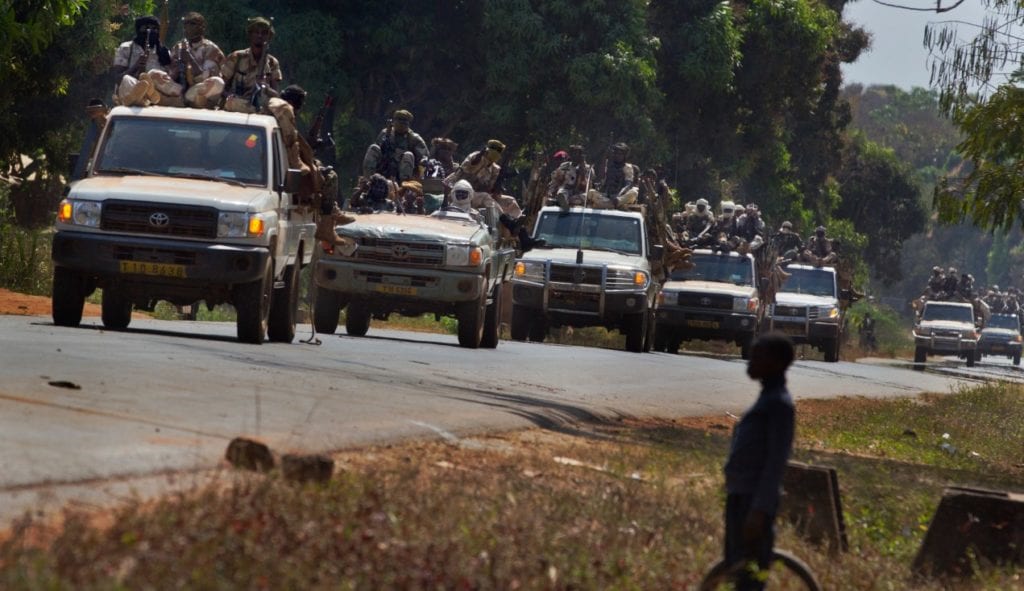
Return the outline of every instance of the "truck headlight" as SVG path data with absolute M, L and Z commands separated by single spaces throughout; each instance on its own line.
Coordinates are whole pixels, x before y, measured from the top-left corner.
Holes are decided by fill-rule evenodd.
M 740 312 L 756 312 L 759 302 L 757 298 L 735 297 L 733 300 L 733 311 Z
M 58 210 L 58 222 L 68 224 L 90 227 L 99 227 L 100 223 L 102 207 L 100 202 L 72 200 L 65 199 L 60 204 Z
M 663 305 L 667 300 L 670 304 L 674 304 L 678 302 L 679 292 L 662 290 L 658 294 L 657 299 L 658 305 Z
M 521 260 L 516 263 L 514 274 L 517 279 L 541 283 L 545 280 L 545 263 L 536 261 L 523 261 Z
M 607 271 L 607 284 L 610 289 L 646 289 L 650 282 L 650 278 L 647 272 L 638 269 L 618 268 L 609 268 Z
M 261 214 L 253 214 L 242 212 L 219 212 L 218 221 L 217 238 L 241 238 L 262 236 L 266 228 L 266 221 Z
M 839 309 L 835 306 L 825 306 L 819 308 L 819 318 L 823 318 L 834 319 L 838 318 L 839 314 Z
M 450 244 L 446 246 L 446 264 L 452 266 L 478 266 L 482 260 L 482 250 L 478 247 L 467 245 L 452 245 Z
M 926 337 L 930 337 L 931 335 L 931 329 L 929 328 L 918 328 L 916 331 L 916 335 L 919 336 Z
M 964 331 L 963 336 L 963 338 L 970 340 L 978 340 L 978 333 L 975 331 Z

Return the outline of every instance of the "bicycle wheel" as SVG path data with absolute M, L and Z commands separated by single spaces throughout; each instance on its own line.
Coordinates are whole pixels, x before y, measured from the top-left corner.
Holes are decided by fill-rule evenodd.
M 817 591 L 822 589 L 815 576 L 804 562 L 786 550 L 776 549 L 773 553 L 773 559 L 765 589 L 777 590 L 786 589 Z M 732 589 L 731 583 L 739 569 L 743 568 L 743 564 L 729 565 L 723 560 L 714 565 L 705 576 L 699 587 L 699 591 L 714 591 L 720 589 Z

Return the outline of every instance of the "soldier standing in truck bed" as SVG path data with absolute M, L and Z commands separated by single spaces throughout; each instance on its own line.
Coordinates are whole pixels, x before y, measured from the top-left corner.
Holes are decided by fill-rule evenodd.
M 274 36 L 274 29 L 270 20 L 263 17 L 255 17 L 248 20 L 247 28 L 250 44 L 249 48 L 232 52 L 224 61 L 221 67 L 221 77 L 225 82 L 227 97 L 223 108 L 228 111 L 255 113 L 263 109 L 270 98 L 278 95 L 278 87 L 283 78 L 279 62 L 273 55 L 269 54 L 269 45 Z

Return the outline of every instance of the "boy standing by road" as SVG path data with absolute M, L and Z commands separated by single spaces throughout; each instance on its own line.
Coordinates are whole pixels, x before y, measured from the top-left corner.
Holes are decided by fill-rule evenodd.
M 735 426 L 729 456 L 724 468 L 727 494 L 726 506 L 725 557 L 728 564 L 756 562 L 758 570 L 767 569 L 770 565 L 774 541 L 774 522 L 778 506 L 783 475 L 792 449 L 795 420 L 795 407 L 786 385 L 785 372 L 794 359 L 794 349 L 790 340 L 782 334 L 770 333 L 759 337 L 752 346 L 747 371 L 750 378 L 761 381 L 762 387 L 758 399 Z M 743 568 L 736 583 L 738 590 L 757 590 L 765 588 L 751 568 Z

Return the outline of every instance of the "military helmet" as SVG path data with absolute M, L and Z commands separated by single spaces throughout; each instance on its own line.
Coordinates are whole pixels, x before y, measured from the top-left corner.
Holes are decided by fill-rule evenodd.
M 947 274 L 951 275 L 955 275 L 957 274 L 957 270 L 956 268 L 951 266 L 951 267 L 948 268 L 947 273 Z
M 625 142 L 620 142 L 612 145 L 612 149 L 614 152 L 629 153 L 629 147 Z
M 823 226 L 818 225 L 820 226 L 816 227 L 815 232 L 817 234 L 823 234 L 826 232 L 826 228 Z
M 789 221 L 784 221 L 781 226 L 782 229 L 787 230 L 792 230 L 793 226 L 793 224 Z
M 246 29 L 247 33 L 251 33 L 254 29 L 262 27 L 268 28 L 272 37 L 275 33 L 272 21 L 273 20 L 260 16 L 248 18 Z
M 934 266 L 932 270 L 933 274 L 938 274 L 942 273 L 942 271 L 941 267 L 937 266 Z
M 486 144 L 487 149 L 495 150 L 500 153 L 506 148 L 505 144 L 500 141 L 496 139 L 490 139 Z
M 394 112 L 393 117 L 394 121 L 403 121 L 407 123 L 411 123 L 414 119 L 412 114 L 409 110 L 401 109 Z

